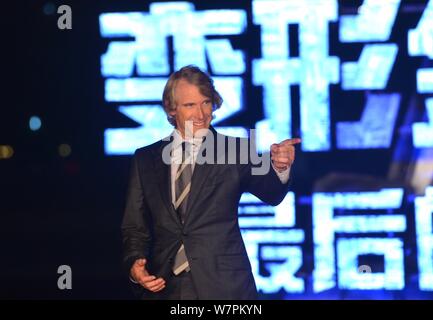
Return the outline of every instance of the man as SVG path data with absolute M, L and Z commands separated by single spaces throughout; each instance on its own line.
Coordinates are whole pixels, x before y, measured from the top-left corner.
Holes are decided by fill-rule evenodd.
M 136 293 L 143 299 L 257 299 L 257 292 L 249 260 L 242 240 L 237 217 L 240 197 L 243 192 L 250 192 L 272 206 L 279 204 L 288 192 L 288 177 L 295 153 L 294 147 L 301 139 L 289 139 L 271 146 L 272 167 L 263 174 L 254 174 L 254 167 L 247 149 L 240 147 L 250 140 L 224 136 L 216 132 L 210 125 L 213 111 L 221 106 L 222 98 L 215 89 L 211 78 L 197 67 L 186 66 L 170 76 L 163 93 L 163 106 L 169 121 L 176 127 L 169 138 L 137 150 L 132 160 L 131 173 L 126 207 L 122 227 L 125 266 Z M 235 156 L 235 161 L 227 161 L 226 154 Z M 220 141 L 225 142 L 224 147 L 218 148 Z M 207 161 L 201 161 L 205 155 Z

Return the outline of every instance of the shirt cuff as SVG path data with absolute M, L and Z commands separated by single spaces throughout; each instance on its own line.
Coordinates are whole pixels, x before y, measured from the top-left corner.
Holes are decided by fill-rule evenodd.
M 282 184 L 286 184 L 288 182 L 290 173 L 291 166 L 290 166 L 285 170 L 281 172 L 280 172 L 274 167 L 273 163 L 271 163 L 272 167 L 280 180 Z
M 135 284 L 140 284 L 138 282 L 134 280 L 130 275 L 129 277 L 130 281 L 134 283 Z

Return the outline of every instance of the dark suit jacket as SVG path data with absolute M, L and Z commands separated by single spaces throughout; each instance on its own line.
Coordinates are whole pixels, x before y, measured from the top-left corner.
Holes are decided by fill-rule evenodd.
M 183 241 L 191 269 L 191 274 L 199 299 L 257 299 L 257 292 L 250 264 L 241 235 L 238 223 L 238 208 L 240 197 L 243 192 L 250 192 L 270 205 L 277 205 L 283 200 L 288 190 L 288 183 L 282 184 L 272 167 L 266 175 L 251 175 L 252 164 L 249 160 L 247 164 L 242 164 L 238 161 L 234 164 L 195 164 L 188 204 L 187 215 L 184 225 L 181 224 L 172 204 L 170 184 L 170 165 L 163 164 L 162 150 L 170 141 L 159 141 L 151 145 L 137 150 L 132 160 L 131 172 L 126 207 L 122 224 L 122 233 L 124 249 L 124 264 L 127 274 L 137 258 L 146 258 L 148 262 L 146 266 L 150 274 L 163 277 L 166 281 L 171 278 L 174 258 L 179 247 Z M 133 285 L 137 294 L 142 298 L 167 299 L 167 288 L 158 293 L 153 293 L 137 285 Z M 242 139 L 219 135 L 211 126 L 210 133 L 217 137 L 237 142 L 237 147 Z M 223 156 L 222 152 L 216 152 L 215 157 Z

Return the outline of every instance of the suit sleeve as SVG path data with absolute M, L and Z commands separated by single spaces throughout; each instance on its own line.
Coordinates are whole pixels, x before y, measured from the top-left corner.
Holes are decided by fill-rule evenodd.
M 248 164 L 238 166 L 241 183 L 242 192 L 249 192 L 251 193 L 267 204 L 275 206 L 282 202 L 288 191 L 290 186 L 290 178 L 284 184 L 278 176 L 271 164 L 270 156 L 266 153 L 262 158 L 262 162 L 255 166 L 249 159 Z
M 138 157 L 136 152 L 132 159 L 125 211 L 121 227 L 123 247 L 123 262 L 125 270 L 128 275 L 132 266 L 136 259 L 144 258 L 148 259 L 150 250 L 150 246 L 152 239 L 148 221 L 148 210 L 143 191 L 138 168 Z

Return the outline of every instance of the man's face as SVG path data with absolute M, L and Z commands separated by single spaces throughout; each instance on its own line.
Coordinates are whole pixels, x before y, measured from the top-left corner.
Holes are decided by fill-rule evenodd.
M 189 129 L 186 124 L 186 121 L 191 121 L 192 123 L 193 134 L 195 135 L 198 130 L 209 128 L 212 117 L 212 103 L 210 98 L 202 95 L 199 90 L 199 88 L 183 79 L 180 79 L 175 87 L 174 94 L 176 109 L 170 112 L 171 115 L 175 117 L 177 130 L 178 129 L 185 138 L 185 128 Z M 187 131 L 187 135 L 192 133 Z

